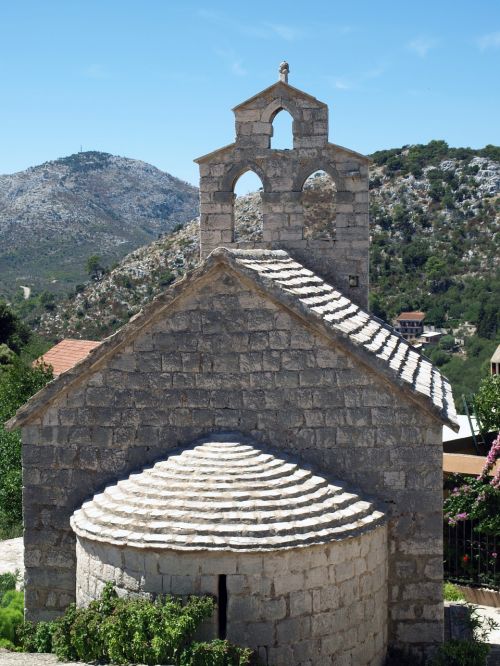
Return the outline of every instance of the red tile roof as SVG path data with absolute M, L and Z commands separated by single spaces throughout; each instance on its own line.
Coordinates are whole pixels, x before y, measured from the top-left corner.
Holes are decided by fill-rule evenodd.
M 43 355 L 34 361 L 33 366 L 42 363 L 52 366 L 55 377 L 70 369 L 89 354 L 95 348 L 102 343 L 88 340 L 64 339 L 50 349 Z
M 425 313 L 423 312 L 401 312 L 397 318 L 397 321 L 403 320 L 420 321 L 424 319 L 425 317 Z

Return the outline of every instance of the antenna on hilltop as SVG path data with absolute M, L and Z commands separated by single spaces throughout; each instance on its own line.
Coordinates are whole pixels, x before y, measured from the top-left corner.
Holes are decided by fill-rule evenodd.
M 78 152 L 82 153 L 83 152 L 83 148 L 81 144 L 80 147 L 80 151 Z

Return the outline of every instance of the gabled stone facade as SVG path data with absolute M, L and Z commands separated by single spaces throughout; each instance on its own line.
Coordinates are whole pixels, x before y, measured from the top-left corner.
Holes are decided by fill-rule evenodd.
M 354 665 L 382 664 L 387 645 L 422 654 L 443 638 L 442 571 L 442 423 L 454 426 L 456 418 L 449 382 L 389 326 L 369 315 L 347 295 L 323 279 L 329 270 L 344 287 L 346 275 L 367 261 L 368 242 L 359 241 L 359 265 L 348 249 L 343 260 L 333 261 L 339 249 L 333 242 L 323 256 L 298 237 L 288 250 L 235 250 L 223 235 L 204 238 L 227 247 L 212 252 L 195 271 L 185 276 L 73 369 L 61 375 L 21 408 L 9 426 L 22 426 L 27 618 L 36 620 L 55 618 L 76 595 L 76 539 L 69 522 L 72 514 L 107 487 L 199 440 L 231 431 L 252 439 L 258 448 L 271 444 L 277 456 L 290 454 L 326 477 L 339 479 L 379 505 L 386 518 L 382 536 L 374 536 L 373 557 L 355 537 L 343 539 L 337 551 L 334 543 L 307 559 L 282 556 L 278 567 L 263 553 L 256 556 L 258 572 L 245 571 L 247 557 L 224 542 L 220 558 L 210 550 L 205 564 L 197 560 L 197 576 L 207 567 L 225 575 L 236 607 L 244 609 L 245 590 L 256 590 L 258 575 L 269 589 L 264 598 L 280 617 L 269 617 L 258 603 L 247 621 L 263 623 L 260 631 L 271 638 L 259 646 L 272 664 L 316 665 L 335 658 Z M 108 574 L 124 588 L 146 593 L 144 571 L 157 580 L 180 580 L 183 571 L 169 572 L 162 558 L 143 555 L 146 538 L 134 558 L 121 551 L 108 562 L 106 554 L 80 543 L 81 597 L 90 598 Z M 311 157 L 324 149 L 339 169 L 349 152 L 321 142 L 327 137 L 320 117 L 327 107 L 281 82 L 235 109 L 241 123 L 256 123 L 258 153 L 272 165 L 259 124 L 265 99 L 271 116 L 279 106 L 268 107 L 275 92 L 293 97 L 310 129 L 297 128 L 298 150 L 305 150 L 299 137 L 318 137 Z M 202 198 L 224 193 L 224 173 L 231 173 L 229 159 L 221 162 L 219 177 L 202 176 Z M 278 204 L 287 199 L 291 174 L 285 166 Z M 211 232 L 211 213 L 202 199 L 202 234 Z M 365 621 L 374 611 L 382 629 L 367 635 Z M 299 628 L 305 632 L 292 644 L 278 637 Z M 365 179 L 366 160 L 358 158 L 359 174 L 345 177 Z M 379 566 L 381 587 L 369 587 Z M 273 575 L 281 579 L 282 595 L 272 585 Z M 243 151 L 253 137 L 240 132 Z M 340 643 L 340 632 L 348 627 L 349 643 Z M 270 243 L 288 247 L 288 240 L 277 238 Z M 216 222 L 231 225 L 231 215 Z M 306 110 L 319 113 L 313 123 Z M 215 158 L 209 156 L 207 170 L 213 168 Z M 288 587 L 302 579 L 300 590 Z M 375 610 L 370 590 L 378 596 Z M 281 181 L 277 170 L 273 188 Z M 295 260 L 303 252 L 303 265 Z

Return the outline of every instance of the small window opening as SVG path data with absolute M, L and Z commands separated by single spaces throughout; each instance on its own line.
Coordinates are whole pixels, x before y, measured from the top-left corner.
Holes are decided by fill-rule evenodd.
M 227 608 L 228 600 L 226 575 L 219 575 L 218 584 L 218 637 L 221 639 L 225 639 L 227 634 Z
M 335 239 L 336 231 L 336 187 L 332 178 L 325 171 L 316 171 L 310 175 L 304 183 L 302 195 L 302 201 L 304 216 L 304 238 L 331 240 Z
M 293 149 L 293 119 L 289 112 L 285 110 L 280 110 L 275 117 L 272 126 L 271 148 L 279 150 L 289 150 Z
M 251 171 L 247 171 L 241 175 L 235 184 L 234 191 L 235 195 L 234 208 L 234 242 L 258 242 L 262 241 L 263 235 L 263 221 L 262 200 L 261 193 L 263 189 L 262 182 L 255 172 Z

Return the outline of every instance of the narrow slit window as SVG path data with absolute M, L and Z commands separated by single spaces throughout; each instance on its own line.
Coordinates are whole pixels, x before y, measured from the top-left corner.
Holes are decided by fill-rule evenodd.
M 227 584 L 227 578 L 225 574 L 219 575 L 218 586 L 218 637 L 221 639 L 225 639 L 227 634 L 227 607 L 228 603 Z

